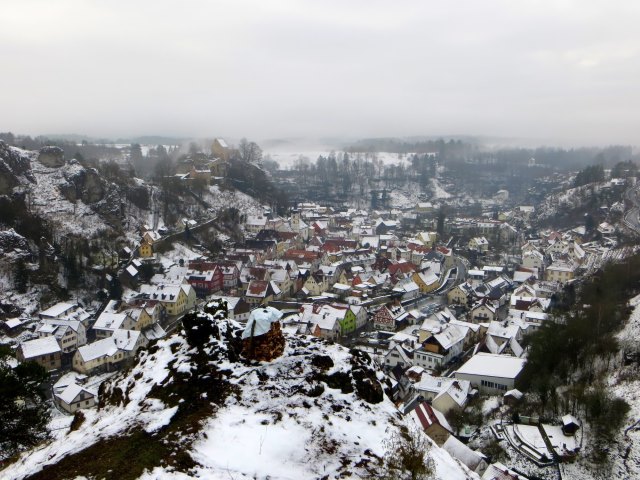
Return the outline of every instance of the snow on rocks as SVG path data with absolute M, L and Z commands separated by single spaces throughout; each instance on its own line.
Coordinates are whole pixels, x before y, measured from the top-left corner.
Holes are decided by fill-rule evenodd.
M 405 424 L 392 402 L 382 395 L 375 368 L 368 355 L 310 337 L 288 336 L 284 354 L 271 362 L 249 362 L 239 357 L 241 325 L 223 318 L 221 306 L 211 303 L 205 310 L 185 318 L 184 335 L 174 335 L 141 352 L 132 370 L 119 373 L 103 384 L 100 394 L 100 410 L 85 410 L 85 420 L 78 429 L 65 435 L 58 433 L 47 445 L 26 454 L 0 474 L 0 478 L 22 478 L 104 439 L 124 437 L 134 429 L 143 429 L 165 445 L 170 437 L 175 451 L 187 452 L 196 464 L 187 471 L 180 471 L 167 457 L 162 464 L 143 474 L 141 478 L 238 478 L 306 479 L 317 478 L 364 478 L 375 472 L 384 453 L 384 440 Z M 478 477 L 459 465 L 444 451 L 434 445 L 431 450 L 437 477 L 454 480 Z M 179 425 L 195 403 L 211 406 L 200 411 L 207 414 L 194 432 L 172 429 L 171 437 L 161 436 L 180 415 Z

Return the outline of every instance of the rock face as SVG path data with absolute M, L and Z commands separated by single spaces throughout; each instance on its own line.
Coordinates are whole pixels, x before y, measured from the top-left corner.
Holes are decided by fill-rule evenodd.
M 61 192 L 67 200 L 73 202 L 80 200 L 86 204 L 92 204 L 101 201 L 105 195 L 105 189 L 101 178 L 95 169 L 83 169 L 67 177 L 66 176 L 67 183 L 59 187 Z
M 29 253 L 29 245 L 27 240 L 22 236 L 15 232 L 13 228 L 4 231 L 0 231 L 0 258 L 9 252 Z
M 55 168 L 62 167 L 65 163 L 64 152 L 61 148 L 54 146 L 47 146 L 40 149 L 38 156 L 38 161 L 42 164 L 48 167 Z
M 127 199 L 140 209 L 149 209 L 150 203 L 150 194 L 149 189 L 145 186 L 140 185 L 136 186 L 128 186 L 126 193 Z
M 274 322 L 271 326 L 270 330 L 264 335 L 243 339 L 242 344 L 242 355 L 249 360 L 264 361 L 271 361 L 279 357 L 283 354 L 285 346 L 285 340 L 279 322 Z
M 10 194 L 13 188 L 21 183 L 20 176 L 30 182 L 35 183 L 35 179 L 31 171 L 31 165 L 28 155 L 20 155 L 21 150 L 10 147 L 4 142 L 0 140 L 0 195 Z

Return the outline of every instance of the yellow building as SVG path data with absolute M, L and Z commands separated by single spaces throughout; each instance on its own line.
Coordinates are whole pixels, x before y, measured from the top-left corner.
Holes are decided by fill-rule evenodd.
M 412 279 L 418 286 L 422 294 L 429 293 L 435 290 L 439 287 L 439 277 L 432 273 L 428 272 L 428 273 L 417 272 L 413 274 Z
M 149 258 L 153 256 L 153 248 L 151 244 L 146 241 L 143 240 L 138 249 L 139 256 L 145 258 Z
M 211 152 L 213 156 L 221 159 L 225 161 L 225 162 L 229 160 L 230 150 L 227 144 L 224 139 L 220 138 L 216 138 L 212 144 L 211 148 Z

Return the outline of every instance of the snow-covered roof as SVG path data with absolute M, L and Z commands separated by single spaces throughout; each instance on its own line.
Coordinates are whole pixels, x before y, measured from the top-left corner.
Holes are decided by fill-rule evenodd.
M 443 349 L 448 350 L 453 346 L 463 341 L 465 337 L 465 333 L 462 329 L 455 325 L 447 324 L 440 332 L 433 335 L 433 336 L 438 342 L 442 347 Z
M 69 311 L 75 309 L 77 306 L 73 304 L 61 302 L 45 310 L 40 312 L 40 316 L 51 317 L 57 317 L 65 314 Z
M 97 319 L 92 329 L 109 330 L 115 330 L 121 327 L 127 318 L 126 314 L 113 313 L 109 312 L 103 312 Z
M 573 424 L 580 426 L 581 425 L 580 421 L 574 416 L 569 414 L 568 415 L 564 415 L 562 418 L 562 422 L 564 426 L 570 425 Z
M 461 374 L 490 377 L 509 378 L 515 378 L 521 371 L 526 361 L 525 359 L 504 355 L 482 353 L 478 353 L 472 357 L 456 371 L 456 375 Z
M 105 356 L 113 356 L 118 350 L 116 343 L 113 337 L 109 337 L 78 348 L 78 353 L 84 362 L 86 362 Z
M 517 389 L 513 389 L 508 391 L 502 396 L 506 397 L 509 396 L 519 400 L 520 399 L 523 397 L 523 393 Z
M 140 331 L 120 329 L 114 331 L 112 338 L 113 338 L 117 347 L 121 350 L 130 352 L 134 350 L 139 339 L 141 335 Z
M 20 346 L 24 358 L 27 359 L 33 358 L 44 355 L 56 353 L 61 351 L 61 349 L 56 338 L 52 336 L 48 336 L 24 342 Z
M 424 403 L 419 403 L 414 410 L 411 411 L 411 418 L 425 430 L 435 424 L 439 424 L 450 432 L 454 431 L 447 421 L 444 415 L 426 402 Z
M 4 323 L 7 328 L 12 329 L 22 325 L 23 321 L 19 318 L 13 318 L 5 321 Z
M 443 377 L 437 377 L 427 374 L 423 374 L 420 381 L 413 385 L 417 392 L 427 392 L 435 394 L 434 399 L 442 395 L 447 394 L 460 406 L 464 406 L 468 395 L 471 389 L 470 381 L 466 380 Z
M 54 395 L 67 404 L 71 404 L 76 397 L 83 391 L 92 397 L 96 395 L 94 393 L 75 383 L 71 383 L 61 392 Z
M 475 471 L 478 467 L 485 459 L 481 453 L 473 450 L 456 438 L 455 436 L 451 435 L 445 442 L 443 445 L 443 449 L 449 453 L 453 457 L 457 459 L 467 466 L 470 470 Z

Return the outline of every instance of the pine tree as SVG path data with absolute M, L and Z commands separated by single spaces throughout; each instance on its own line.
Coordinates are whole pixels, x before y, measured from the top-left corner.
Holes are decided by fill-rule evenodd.
M 19 259 L 14 266 L 13 276 L 14 282 L 14 286 L 18 293 L 26 293 L 29 279 L 28 275 L 28 271 L 25 263 L 23 259 Z
M 46 370 L 38 364 L 31 362 L 22 363 L 13 369 L 7 362 L 7 352 L 0 351 L 0 460 L 8 457 L 26 447 L 34 445 L 47 435 L 46 427 L 49 419 L 49 412 L 42 386 L 48 377 Z

